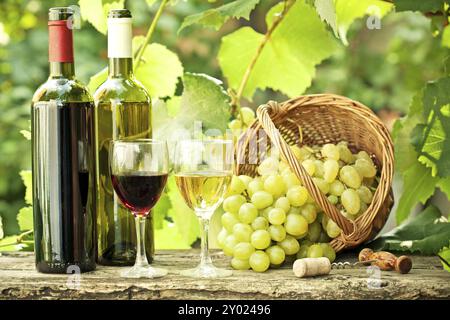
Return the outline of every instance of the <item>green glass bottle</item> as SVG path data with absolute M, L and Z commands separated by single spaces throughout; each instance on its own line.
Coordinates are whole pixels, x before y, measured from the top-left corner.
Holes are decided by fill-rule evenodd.
M 133 74 L 131 12 L 125 9 L 110 10 L 108 17 L 108 44 L 109 74 L 107 79 L 96 91 L 94 95 L 95 106 L 97 153 L 98 157 L 97 166 L 97 213 L 98 247 L 97 263 L 104 265 L 113 265 L 122 266 L 134 264 L 136 255 L 136 244 L 135 223 L 133 215 L 122 205 L 113 191 L 108 160 L 108 151 L 110 139 L 135 139 L 152 137 L 151 106 L 151 98 L 143 86 L 138 82 Z M 147 258 L 151 263 L 154 249 L 152 218 L 150 214 L 146 223 L 146 240 Z
M 95 139 L 94 106 L 92 98 L 86 87 L 75 78 L 71 21 L 74 12 L 69 8 L 61 7 L 49 9 L 49 55 L 50 75 L 47 81 L 38 88 L 33 97 L 31 110 L 32 122 L 32 147 L 33 205 L 36 266 L 38 271 L 46 273 L 76 273 L 94 270 L 96 254 L 95 219 L 96 201 L 95 192 L 96 183 L 95 164 Z

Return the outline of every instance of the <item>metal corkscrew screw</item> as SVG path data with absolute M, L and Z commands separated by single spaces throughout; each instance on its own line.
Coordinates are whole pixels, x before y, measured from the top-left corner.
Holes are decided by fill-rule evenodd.
M 377 261 L 374 259 L 372 260 L 364 261 L 360 261 L 353 263 L 347 262 L 342 262 L 332 263 L 331 266 L 332 269 L 339 269 L 354 268 L 370 264 L 371 263 Z

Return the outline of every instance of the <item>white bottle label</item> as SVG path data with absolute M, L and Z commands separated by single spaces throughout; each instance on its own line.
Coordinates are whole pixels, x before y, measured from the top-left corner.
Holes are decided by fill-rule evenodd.
M 107 25 L 108 23 L 108 58 L 132 58 L 132 18 L 108 18 Z

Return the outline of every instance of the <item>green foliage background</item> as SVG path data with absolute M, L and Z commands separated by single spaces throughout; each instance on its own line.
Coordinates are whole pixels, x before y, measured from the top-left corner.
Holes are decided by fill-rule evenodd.
M 426 202 L 437 186 L 450 195 L 448 159 L 448 131 L 444 118 L 449 117 L 447 92 L 450 92 L 450 83 L 445 79 L 423 89 L 428 81 L 446 77 L 449 71 L 448 58 L 450 43 L 450 28 L 444 28 L 448 21 L 448 1 L 433 0 L 430 7 L 424 7 L 421 0 L 394 0 L 398 12 L 390 2 L 379 0 L 169 0 L 154 28 L 150 43 L 142 52 L 142 61 L 136 73 L 155 98 L 163 98 L 155 102 L 154 112 L 157 121 L 156 136 L 174 139 L 168 134 L 179 128 L 190 129 L 195 114 L 212 127 L 223 129 L 241 106 L 255 107 L 270 99 L 281 101 L 305 93 L 332 92 L 358 100 L 371 107 L 391 126 L 396 117 L 407 116 L 395 124 L 394 136 L 396 143 L 398 173 L 404 181 L 404 191 L 396 213 L 398 222 L 404 221 L 418 202 Z M 24 185 L 30 182 L 29 172 L 24 171 L 20 180 L 19 172 L 30 168 L 30 144 L 19 131 L 28 129 L 30 100 L 34 90 L 47 78 L 47 10 L 52 6 L 80 5 L 83 18 L 82 29 L 75 34 L 76 71 L 79 78 L 93 90 L 106 77 L 106 59 L 105 14 L 110 8 L 125 6 L 132 11 L 134 19 L 134 48 L 137 52 L 145 42 L 145 36 L 162 0 L 89 0 L 71 1 L 5 0 L 0 3 L 0 185 L 0 213 L 5 237 L 25 232 L 20 240 L 24 247 L 30 242 L 29 234 L 31 217 L 29 190 L 26 198 Z M 197 238 L 198 226 L 194 216 L 183 214 L 187 210 L 170 180 L 167 193 L 158 204 L 156 235 L 164 247 L 189 247 Z M 383 18 L 380 29 L 371 30 L 366 26 L 368 13 Z M 439 91 L 440 104 L 436 105 L 427 97 Z M 426 182 L 421 190 L 415 189 L 420 175 Z M 255 56 L 262 42 L 266 42 L 256 61 Z M 244 73 L 255 60 L 247 79 Z M 277 21 L 281 13 L 286 13 L 283 21 Z M 191 118 L 182 115 L 191 114 Z

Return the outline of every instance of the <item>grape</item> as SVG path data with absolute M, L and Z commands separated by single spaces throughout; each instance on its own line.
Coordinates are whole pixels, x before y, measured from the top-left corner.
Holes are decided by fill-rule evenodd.
M 234 248 L 234 257 L 236 258 L 246 260 L 244 259 L 249 259 L 249 258 L 255 251 L 255 249 L 250 243 L 246 242 L 241 242 L 237 244 L 236 244 Z
M 287 192 L 287 197 L 291 205 L 296 206 L 301 206 L 306 203 L 306 201 L 308 197 L 308 192 L 306 188 L 302 186 L 295 186 L 290 188 Z
M 261 217 L 256 217 L 254 221 L 253 221 L 251 225 L 254 230 L 266 230 L 269 226 L 268 220 L 266 218 L 259 216 Z
M 307 255 L 308 258 L 318 258 L 323 256 L 323 251 L 321 246 L 319 245 L 321 244 L 313 244 L 308 248 Z
M 330 238 L 325 231 L 322 230 L 319 237 L 318 242 L 329 242 L 330 240 Z
M 228 235 L 225 239 L 223 247 L 223 251 L 225 255 L 229 256 L 233 256 L 234 251 L 234 247 L 237 245 L 238 241 L 234 235 Z
M 306 219 L 301 215 L 295 214 L 291 214 L 287 216 L 285 225 L 285 229 L 287 233 L 293 236 L 298 236 L 305 235 L 308 231 L 308 223 Z
M 283 161 L 280 161 L 279 163 L 278 172 L 282 174 L 283 174 L 283 172 L 287 173 L 291 171 L 290 170 L 289 164 Z
M 255 118 L 255 114 L 253 110 L 251 108 L 247 107 L 244 107 L 240 108 L 240 115 L 242 115 L 244 124 L 249 125 L 252 123 Z
M 343 184 L 343 183 L 338 180 L 334 180 L 330 185 L 329 192 L 331 195 L 337 196 L 341 196 L 342 192 L 346 189 L 345 188 Z
M 250 267 L 249 260 L 247 259 L 241 260 L 243 259 L 233 258 L 231 261 L 231 265 L 234 269 L 239 270 L 246 270 L 250 269 Z
M 360 205 L 360 209 L 357 215 L 361 215 L 362 214 L 367 210 L 368 206 L 367 204 L 361 201 Z
M 290 214 L 300 214 L 301 212 L 301 207 L 291 207 L 288 212 L 288 216 Z
M 220 232 L 218 233 L 217 237 L 217 241 L 220 248 L 223 248 L 225 241 L 226 237 L 228 236 L 228 232 L 227 231 L 225 228 L 222 228 Z
M 323 253 L 322 256 L 328 258 L 330 261 L 330 263 L 334 262 L 335 258 L 336 258 L 336 254 L 334 250 L 330 244 L 328 243 L 320 243 L 321 248 Z
M 268 231 L 264 230 L 257 230 L 252 233 L 251 238 L 251 244 L 257 249 L 264 249 L 268 247 L 270 245 L 271 241 L 271 237 Z
M 317 220 L 316 220 L 308 226 L 308 234 L 307 239 L 311 241 L 312 242 L 317 242 L 320 236 L 321 230 L 322 230 L 321 225 Z
M 239 222 L 237 216 L 228 212 L 225 212 L 221 217 L 221 223 L 224 228 L 229 232 L 232 232 L 234 225 Z
M 343 167 L 342 167 L 340 171 L 339 177 L 341 181 L 347 185 L 349 187 L 356 189 L 360 187 L 362 178 L 361 177 L 358 173 L 354 167 L 347 165 Z
M 293 173 L 290 173 L 282 175 L 283 181 L 285 185 L 288 189 L 294 186 L 297 186 L 301 184 L 301 183 L 297 176 Z
M 279 225 L 283 224 L 286 219 L 286 214 L 284 210 L 279 208 L 273 208 L 268 214 L 268 218 L 269 222 L 273 225 Z
M 265 191 L 256 191 L 251 198 L 251 202 L 254 204 L 257 209 L 263 209 L 269 206 L 273 203 L 273 196 L 269 193 Z
M 299 250 L 300 246 L 297 240 L 293 237 L 289 235 L 287 235 L 285 239 L 280 242 L 278 242 L 278 245 L 284 250 L 286 255 L 292 255 L 296 254 Z
M 330 202 L 331 203 L 335 205 L 337 204 L 339 200 L 337 196 L 333 195 L 330 195 L 329 194 L 328 199 Z
M 296 255 L 297 260 L 298 259 L 302 259 L 307 257 L 307 253 L 309 248 L 309 246 L 305 245 L 301 245 L 299 250 Z
M 339 165 L 337 161 L 332 159 L 327 159 L 324 163 L 324 175 L 323 175 L 325 182 L 330 183 L 331 183 L 335 180 L 337 175 L 339 171 Z
M 311 159 L 307 159 L 302 162 L 302 164 L 305 169 L 310 176 L 313 176 L 316 170 L 316 166 L 313 160 Z
M 238 130 L 242 128 L 242 122 L 240 120 L 236 119 L 233 120 L 228 123 L 228 127 L 232 130 Z
M 301 160 L 306 159 L 307 155 L 308 157 L 310 153 L 305 153 L 302 149 L 295 145 L 291 146 L 290 147 L 291 151 L 293 152 L 295 157 L 299 160 Z
M 330 238 L 334 238 L 338 236 L 341 232 L 342 231 L 334 221 L 330 219 L 327 224 L 326 232 Z
M 274 196 L 275 197 L 277 197 L 285 193 L 286 186 L 281 176 L 279 175 L 271 175 L 265 180 L 264 185 L 264 190 L 268 192 Z
M 306 220 L 308 224 L 312 223 L 316 220 L 317 214 L 316 206 L 312 204 L 305 204 L 301 209 L 301 214 Z
M 325 214 L 322 215 L 321 224 L 323 229 L 326 230 L 326 227 L 328 223 L 329 219 L 327 215 Z
M 324 179 L 320 178 L 313 178 L 313 180 L 317 186 L 323 194 L 327 194 L 329 192 L 330 186 Z
M 279 265 L 283 263 L 285 259 L 285 253 L 283 249 L 279 246 L 277 244 L 266 249 L 266 251 L 265 251 L 269 258 L 270 259 L 270 263 L 274 265 Z
M 368 162 L 373 164 L 371 157 L 369 155 L 366 151 L 359 151 L 356 156 L 357 159 L 364 159 L 368 161 Z
M 250 198 L 255 193 L 258 191 L 262 191 L 264 188 L 264 186 L 261 180 L 257 179 L 256 181 L 256 179 L 250 182 L 249 183 L 247 188 Z
M 249 176 L 245 175 L 241 175 L 237 177 L 245 184 L 246 188 L 247 188 L 249 183 L 254 179 Z
M 315 168 L 315 172 L 314 176 L 320 178 L 322 178 L 324 175 L 324 165 L 322 161 L 320 160 L 314 160 Z
M 256 207 L 251 203 L 245 203 L 240 207 L 238 215 L 241 222 L 249 224 L 258 216 L 258 211 Z
M 359 159 L 357 159 L 354 165 L 354 167 L 360 175 L 361 177 L 366 178 L 371 178 L 375 176 L 376 174 L 376 169 L 374 165 L 370 162 L 363 158 Z
M 347 145 L 343 144 L 338 144 L 337 147 L 338 147 L 340 159 L 346 163 L 349 164 L 354 162 L 354 157 L 350 150 L 348 149 Z
M 332 144 L 326 144 L 322 146 L 321 152 L 322 156 L 326 158 L 332 159 L 338 161 L 340 156 L 339 150 L 338 147 Z
M 275 207 L 270 206 L 260 211 L 260 216 L 266 218 L 264 219 L 268 220 L 268 213 Z
M 275 202 L 275 208 L 279 208 L 283 210 L 284 210 L 285 213 L 289 212 L 290 208 L 291 208 L 290 203 L 288 199 L 289 198 L 283 197 L 279 197 Z
M 239 209 L 246 201 L 245 197 L 241 195 L 232 195 L 224 200 L 223 205 L 223 209 L 231 213 L 237 214 L 239 210 Z
M 261 163 L 258 167 L 257 172 L 262 176 L 272 174 L 276 174 L 278 171 L 279 161 L 273 157 L 269 157 L 264 160 Z
M 238 223 L 234 225 L 233 230 L 233 234 L 238 242 L 250 242 L 250 239 L 253 232 L 253 229 L 247 224 L 242 223 Z
M 268 231 L 272 240 L 279 242 L 285 239 L 286 235 L 286 231 L 284 227 L 280 225 L 270 225 L 268 229 Z
M 259 251 L 255 251 L 250 257 L 249 260 L 249 264 L 253 271 L 258 272 L 263 272 L 267 270 L 269 268 L 270 264 L 270 260 L 268 255 L 263 251 L 257 250 Z
M 233 176 L 229 186 L 227 194 L 230 195 L 236 195 L 240 194 L 245 191 L 246 187 L 245 183 L 238 177 L 237 176 Z
M 353 189 L 347 189 L 342 193 L 341 198 L 341 202 L 345 209 L 349 214 L 356 215 L 360 209 L 360 199 L 357 192 Z
M 365 186 L 362 186 L 356 190 L 360 199 L 366 204 L 370 204 L 372 201 L 373 196 L 371 191 L 370 190 L 370 189 Z

